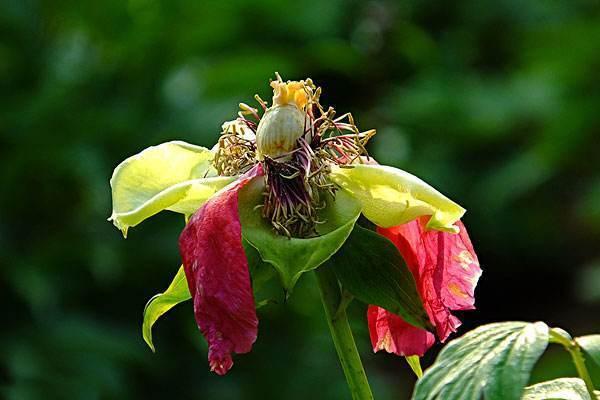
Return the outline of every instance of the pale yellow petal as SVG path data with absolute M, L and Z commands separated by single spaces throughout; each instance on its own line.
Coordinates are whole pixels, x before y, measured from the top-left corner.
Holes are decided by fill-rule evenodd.
M 386 228 L 403 224 L 423 215 L 431 215 L 427 228 L 456 233 L 459 229 L 453 225 L 466 212 L 463 208 L 417 177 L 399 169 L 380 165 L 356 165 L 349 168 L 344 168 L 333 166 L 331 176 L 332 180 L 345 190 L 350 193 L 361 202 L 363 213 L 366 217 L 378 226 Z
M 137 225 L 145 219 L 163 210 L 167 209 L 189 215 L 198 209 L 210 196 L 235 179 L 227 177 L 214 177 L 215 172 L 212 166 L 213 153 L 208 149 L 179 141 L 173 141 L 150 147 L 122 162 L 115 170 L 111 179 L 113 210 L 110 220 L 126 234 L 128 228 Z

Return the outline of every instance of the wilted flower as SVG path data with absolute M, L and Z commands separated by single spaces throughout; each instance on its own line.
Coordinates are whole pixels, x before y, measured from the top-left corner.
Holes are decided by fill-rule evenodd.
M 323 108 L 319 101 L 321 90 L 310 80 L 285 82 L 278 76 L 271 84 L 274 91 L 273 102 L 270 107 L 256 95 L 261 110 L 240 103 L 239 119 L 225 123 L 218 144 L 211 150 L 181 142 L 170 142 L 149 148 L 126 160 L 116 168 L 111 181 L 113 196 L 113 213 L 110 219 L 126 235 L 128 228 L 165 209 L 184 214 L 188 221 L 179 239 L 183 266 L 166 292 L 152 299 L 144 312 L 144 337 L 152 348 L 151 327 L 157 318 L 177 303 L 192 298 L 197 323 L 208 343 L 210 368 L 218 374 L 225 374 L 233 366 L 232 353 L 248 353 L 256 339 L 258 324 L 249 264 L 256 261 L 247 253 L 258 251 L 258 260 L 273 265 L 284 288 L 289 293 L 301 275 L 320 266 L 334 269 L 342 290 L 369 304 L 368 319 L 374 351 L 382 349 L 401 355 L 422 355 L 434 342 L 434 335 L 426 329 L 434 328 L 440 340 L 445 340 L 461 323 L 449 311 L 473 308 L 473 291 L 480 273 L 476 255 L 460 219 L 465 210 L 418 178 L 402 170 L 379 165 L 367 155 L 365 146 L 376 131 L 359 132 L 350 113 L 337 117 L 333 108 Z M 377 234 L 355 226 L 361 214 L 377 228 Z M 343 257 L 361 246 L 365 247 L 361 257 Z M 367 255 L 374 247 L 374 242 L 383 252 Z

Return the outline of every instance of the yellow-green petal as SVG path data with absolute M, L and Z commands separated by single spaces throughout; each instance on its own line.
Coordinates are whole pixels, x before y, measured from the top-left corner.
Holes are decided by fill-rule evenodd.
M 408 364 L 417 377 L 418 379 L 422 378 L 423 374 L 422 368 L 420 362 L 420 357 L 415 355 L 411 356 L 405 356 L 405 359 Z
M 426 227 L 433 229 L 454 233 L 458 233 L 458 228 L 453 225 L 466 212 L 463 208 L 417 177 L 399 169 L 380 165 L 356 165 L 350 168 L 332 167 L 331 179 L 341 187 L 358 199 L 362 206 L 364 216 L 377 225 L 386 228 L 403 224 L 423 215 L 432 215 Z
M 144 340 L 153 351 L 156 351 L 152 339 L 152 326 L 160 317 L 176 305 L 191 298 L 183 266 L 181 266 L 168 288 L 162 293 L 153 296 L 148 302 L 145 307 L 143 315 L 143 325 L 142 330 Z
M 150 147 L 122 162 L 115 170 L 111 179 L 113 210 L 110 220 L 126 235 L 128 228 L 137 225 L 145 219 L 165 209 L 189 215 L 194 213 L 210 196 L 235 179 L 230 177 L 215 177 L 215 172 L 212 166 L 213 153 L 208 149 L 179 141 L 173 141 Z

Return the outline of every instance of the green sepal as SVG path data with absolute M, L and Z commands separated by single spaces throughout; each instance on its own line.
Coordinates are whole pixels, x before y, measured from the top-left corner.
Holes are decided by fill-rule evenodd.
M 239 209 L 243 238 L 258 250 L 262 259 L 273 265 L 279 274 L 284 290 L 289 294 L 302 274 L 318 267 L 331 257 L 343 244 L 349 235 L 356 221 L 360 215 L 360 204 L 349 195 L 341 191 L 337 193 L 335 200 L 329 198 L 325 208 L 319 215 L 320 220 L 327 221 L 317 227 L 319 236 L 305 239 L 291 238 L 277 234 L 267 220 L 262 217 L 261 209 L 256 206 L 262 204 L 262 195 L 264 188 L 264 181 L 260 179 L 255 179 L 239 192 Z
M 407 322 L 418 327 L 425 328 L 430 325 L 415 283 L 414 277 L 406 265 L 400 253 L 391 241 L 377 233 L 355 225 L 352 232 L 340 250 L 328 261 L 327 266 L 333 268 L 344 289 L 348 291 L 357 299 L 365 303 L 379 306 L 402 317 Z
M 242 240 L 244 251 L 247 258 L 256 307 L 258 309 L 270 304 L 274 304 L 278 303 L 277 298 L 281 296 L 281 287 L 276 278 L 277 272 L 272 265 L 262 260 L 258 251 L 246 240 Z
M 422 378 L 423 374 L 422 368 L 420 362 L 420 357 L 416 355 L 412 355 L 414 356 L 408 356 L 404 357 L 406 361 L 410 367 L 417 377 L 418 379 Z
M 179 141 L 172 141 L 148 148 L 124 161 L 114 170 L 111 180 L 113 212 L 109 220 L 126 235 L 129 227 L 135 226 L 147 218 L 163 210 L 169 210 L 188 215 L 192 214 L 216 192 L 234 180 L 236 177 L 217 177 L 212 165 L 213 153 L 206 148 Z
M 412 400 L 457 400 L 485 398 L 487 400 L 520 400 L 534 365 L 546 348 L 549 341 L 549 327 L 541 322 L 532 323 L 520 322 L 505 322 L 484 325 L 448 343 L 438 356 L 434 364 L 425 371 L 424 375 L 417 383 Z

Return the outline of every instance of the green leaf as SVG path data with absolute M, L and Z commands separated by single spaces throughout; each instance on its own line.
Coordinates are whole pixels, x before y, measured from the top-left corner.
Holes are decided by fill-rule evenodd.
M 144 340 L 154 352 L 155 348 L 152 338 L 152 328 L 155 322 L 163 315 L 176 305 L 191 298 L 183 266 L 181 266 L 166 291 L 153 296 L 147 303 L 144 309 L 142 331 Z M 275 291 L 271 288 L 266 286 L 272 279 L 276 272 L 271 265 L 262 261 L 257 251 L 245 241 L 243 241 L 244 248 L 246 255 L 252 279 L 252 286 L 257 308 L 272 303 L 275 296 L 269 293 Z M 260 299 L 261 296 L 270 296 L 265 299 Z
M 350 233 L 360 214 L 360 206 L 352 197 L 341 191 L 337 194 L 335 201 L 330 200 L 320 216 L 326 223 L 318 226 L 319 236 L 307 239 L 291 238 L 276 234 L 267 220 L 261 217 L 261 210 L 255 207 L 262 203 L 262 194 L 264 182 L 262 179 L 255 179 L 239 192 L 239 207 L 243 238 L 258 250 L 263 260 L 273 265 L 278 272 L 284 289 L 289 293 L 301 275 L 306 272 L 316 268 L 328 259 L 340 248 Z
M 350 292 L 353 296 L 367 304 L 377 305 L 400 316 L 411 324 L 423 328 L 427 326 L 428 317 L 424 309 L 412 274 L 404 262 L 398 250 L 390 240 L 374 232 L 355 225 L 354 229 L 342 247 L 330 260 L 327 265 L 333 268 L 344 289 Z
M 142 331 L 144 340 L 154 353 L 155 349 L 152 339 L 152 326 L 160 317 L 176 305 L 191 298 L 183 266 L 181 266 L 173 280 L 165 292 L 156 295 L 151 298 L 146 305 L 144 310 Z
M 415 355 L 411 356 L 406 356 L 405 359 L 407 363 L 408 363 L 412 370 L 419 379 L 422 378 L 423 374 L 422 368 L 420 362 L 420 357 Z
M 277 274 L 277 272 L 271 264 L 264 262 L 255 248 L 245 240 L 243 240 L 244 251 L 247 259 L 252 283 L 252 287 L 257 308 L 276 302 L 274 299 L 281 295 L 281 288 L 279 284 L 275 285 L 271 284 L 277 280 L 273 279 Z
M 332 167 L 331 179 L 360 201 L 364 216 L 380 227 L 390 227 L 403 224 L 423 215 L 431 215 L 427 228 L 457 233 L 457 229 L 453 224 L 462 217 L 465 212 L 463 208 L 417 177 L 402 170 L 382 165 L 356 165 L 351 168 Z
M 529 379 L 532 367 L 546 349 L 549 339 L 548 326 L 541 322 L 532 323 L 520 322 L 506 322 L 490 324 L 482 326 L 449 343 L 440 353 L 434 364 L 426 370 L 423 378 L 418 381 L 413 398 L 415 400 L 457 400 L 485 398 L 487 400 L 519 400 Z
M 564 329 L 556 327 L 552 327 L 549 332 L 550 336 L 550 340 L 549 338 L 550 343 L 555 343 L 565 345 L 565 343 L 569 343 L 573 340 L 572 336 L 566 331 Z
M 578 378 L 560 378 L 553 380 L 544 382 L 533 385 L 526 388 L 522 400 L 591 400 L 590 396 L 582 379 Z
M 135 226 L 147 218 L 165 209 L 189 215 L 194 213 L 202 204 L 216 192 L 234 180 L 234 177 L 213 177 L 215 172 L 211 165 L 213 153 L 208 149 L 178 141 L 173 141 L 150 147 L 122 162 L 115 170 L 111 179 L 113 210 L 110 220 L 126 235 L 129 227 Z
M 575 340 L 579 345 L 592 360 L 600 367 L 600 337 L 599 333 L 594 335 L 590 335 L 576 338 Z

